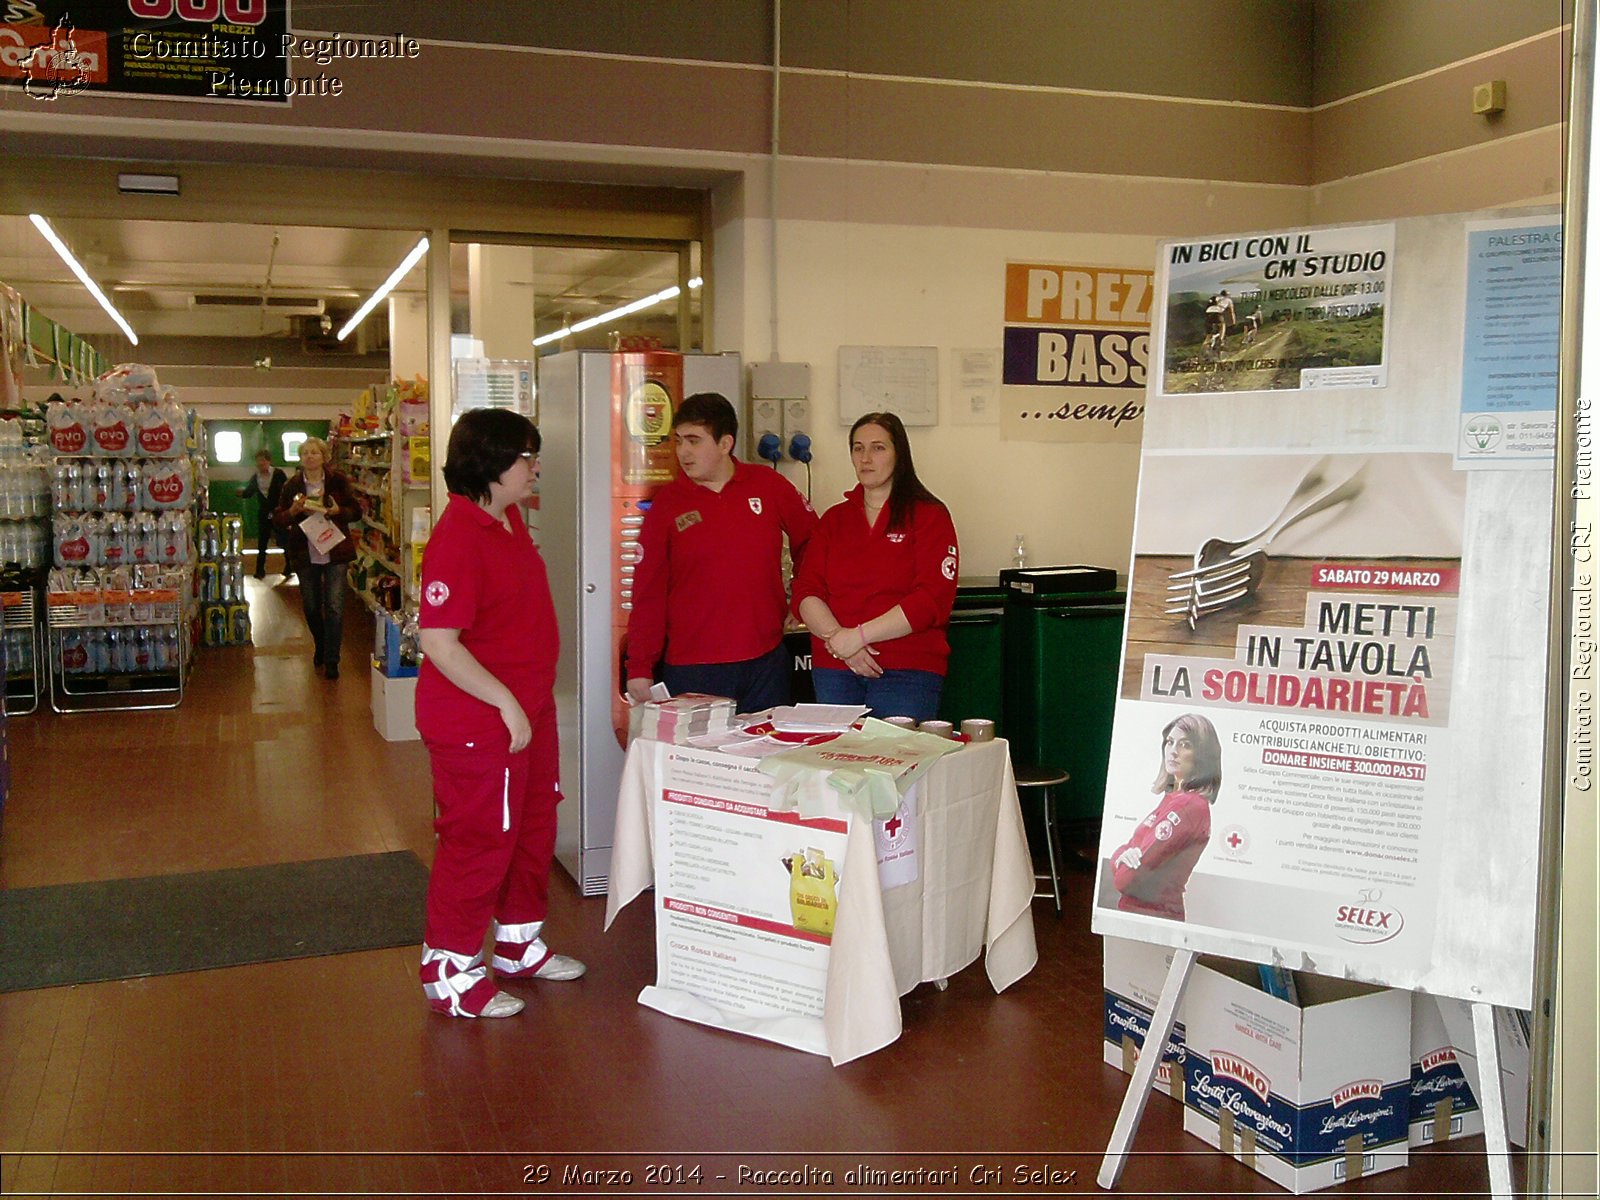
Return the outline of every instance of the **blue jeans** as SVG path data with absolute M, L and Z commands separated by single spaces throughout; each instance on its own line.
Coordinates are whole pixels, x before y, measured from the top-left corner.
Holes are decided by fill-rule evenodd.
M 887 670 L 875 680 L 859 676 L 846 669 L 814 668 L 812 673 L 818 704 L 857 704 L 869 706 L 874 717 L 905 716 L 921 721 L 936 718 L 938 711 L 944 677 L 934 672 L 918 670 Z
M 306 620 L 315 644 L 317 662 L 335 666 L 339 665 L 342 636 L 342 617 L 347 590 L 346 583 L 347 563 L 311 564 L 303 561 L 298 564 L 299 584 Z
M 781 642 L 771 652 L 753 659 L 736 662 L 680 665 L 663 664 L 661 670 L 662 680 L 674 696 L 687 692 L 697 692 L 735 699 L 738 713 L 750 713 L 790 703 L 793 660 L 785 645 Z

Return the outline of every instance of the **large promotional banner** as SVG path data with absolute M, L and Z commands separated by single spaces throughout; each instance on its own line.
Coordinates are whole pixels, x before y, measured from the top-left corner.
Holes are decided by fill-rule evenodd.
M 1256 455 L 1171 453 L 1147 455 L 1129 600 L 1129 623 L 1102 838 L 1105 862 L 1097 904 L 1120 913 L 1183 922 L 1275 942 L 1300 941 L 1314 958 L 1322 948 L 1359 947 L 1369 961 L 1426 959 L 1443 821 L 1448 821 L 1452 766 L 1443 734 L 1450 721 L 1466 483 L 1445 454 Z M 1210 577 L 1232 571 L 1235 582 L 1212 586 Z
M 1387 375 L 1387 315 L 1394 248 L 1394 225 L 1311 229 L 1167 245 L 1164 293 L 1159 298 L 1164 317 L 1158 372 L 1159 392 L 1163 395 L 1385 386 Z
M 1143 428 L 1144 399 L 1150 355 L 1150 326 L 1154 276 L 1150 270 L 1122 267 L 1007 262 L 1005 275 L 1001 429 L 1004 438 L 1041 441 L 1139 442 Z
M 1409 218 L 1391 225 L 1292 230 L 1166 244 L 1157 263 L 1157 341 L 1162 369 L 1149 394 L 1129 580 L 1129 602 L 1092 922 L 1096 932 L 1444 996 L 1526 1008 L 1532 1003 L 1550 606 L 1553 490 L 1549 459 L 1514 470 L 1476 470 L 1459 455 L 1463 397 L 1483 378 L 1498 401 L 1528 413 L 1548 365 L 1536 354 L 1549 298 L 1544 259 L 1554 212 L 1506 211 Z M 1196 351 L 1209 326 L 1213 352 Z
M 33 99 L 52 100 L 74 93 L 112 93 L 167 97 L 211 98 L 286 104 L 296 92 L 289 74 L 291 58 L 299 51 L 299 39 L 290 34 L 288 0 L 32 0 L 5 4 L 0 32 L 0 86 L 20 87 Z M 382 39 L 393 57 L 406 57 L 406 47 Z M 326 87 L 301 91 L 338 94 Z

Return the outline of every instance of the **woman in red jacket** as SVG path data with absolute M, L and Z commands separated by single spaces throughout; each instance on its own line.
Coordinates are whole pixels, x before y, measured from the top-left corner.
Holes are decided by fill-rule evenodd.
M 922 721 L 936 716 L 949 654 L 946 631 L 956 592 L 959 558 L 955 528 L 947 508 L 917 479 L 905 426 L 895 414 L 884 412 L 864 414 L 851 428 L 849 445 L 859 485 L 820 519 L 794 582 L 793 609 L 811 630 L 813 677 L 818 702 L 866 704 L 877 717 L 908 716 Z
M 1152 790 L 1163 796 L 1156 807 L 1136 828 L 1126 843 L 1111 855 L 1114 888 L 1120 893 L 1118 910 L 1183 921 L 1185 917 L 1184 895 L 1191 873 L 1209 841 L 1211 810 L 1222 782 L 1221 745 L 1213 724 L 1202 715 L 1189 713 L 1172 720 L 1163 730 L 1162 763 Z

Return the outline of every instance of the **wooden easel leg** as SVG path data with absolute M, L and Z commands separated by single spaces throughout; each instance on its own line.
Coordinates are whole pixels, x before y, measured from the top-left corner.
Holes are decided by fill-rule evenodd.
M 1195 950 L 1179 949 L 1175 953 L 1141 1052 L 1122 1104 L 1097 1180 L 1101 1188 L 1110 1189 L 1116 1186 L 1125 1164 L 1128 1151 L 1134 1139 L 1175 1021 L 1177 1007 L 1196 957 Z
M 1491 1194 L 1497 1200 L 1511 1200 L 1514 1194 L 1511 1175 L 1509 1139 L 1493 1005 L 1473 1001 L 1471 1008 L 1478 1064 L 1479 1084 L 1478 1099 L 1483 1116 L 1485 1143 Z

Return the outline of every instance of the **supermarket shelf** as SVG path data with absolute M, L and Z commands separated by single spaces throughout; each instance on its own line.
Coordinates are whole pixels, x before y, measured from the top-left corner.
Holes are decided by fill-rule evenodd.
M 388 558 L 374 551 L 364 543 L 357 543 L 357 553 L 366 557 L 398 577 L 402 575 L 401 569 Z

